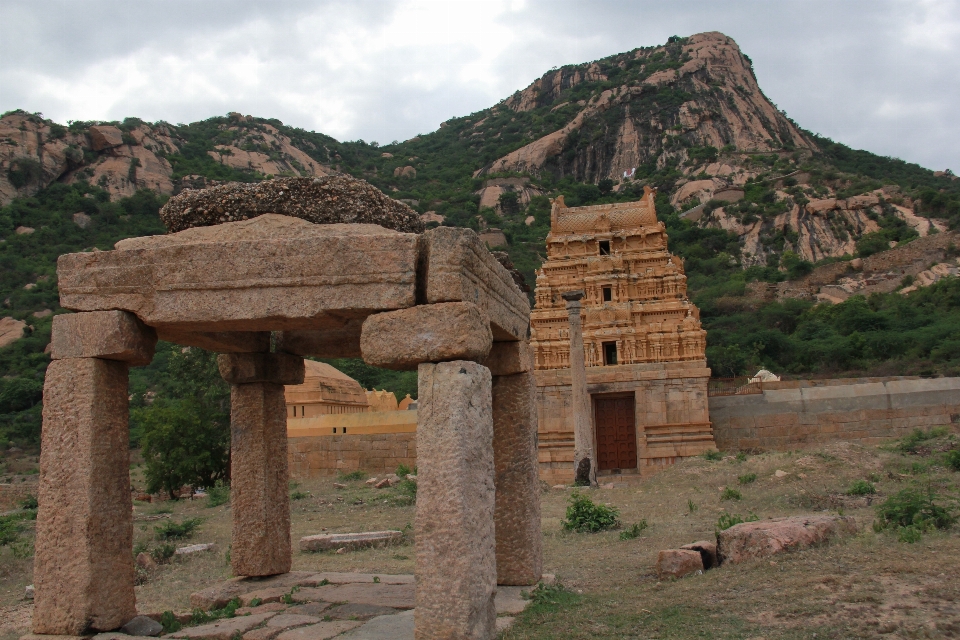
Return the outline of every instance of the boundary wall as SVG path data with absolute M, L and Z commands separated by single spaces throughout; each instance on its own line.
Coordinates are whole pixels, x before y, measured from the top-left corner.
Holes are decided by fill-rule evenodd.
M 359 470 L 375 475 L 394 472 L 401 462 L 413 470 L 416 464 L 416 444 L 417 410 L 331 414 L 305 418 L 287 418 L 289 472 L 291 477 L 299 479 L 334 475 Z
M 887 439 L 900 437 L 913 429 L 960 423 L 960 378 L 888 377 L 774 382 L 763 383 L 763 394 L 709 397 L 709 411 L 717 447 L 722 450 L 754 449 L 783 451 L 837 441 L 849 441 L 875 445 Z

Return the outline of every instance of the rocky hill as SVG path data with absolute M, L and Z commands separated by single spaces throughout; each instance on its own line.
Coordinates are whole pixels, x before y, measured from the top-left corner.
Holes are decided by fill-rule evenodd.
M 544 256 L 551 197 L 563 194 L 569 206 L 634 200 L 649 186 L 656 188 L 657 214 L 667 227 L 671 250 L 683 258 L 690 293 L 708 331 L 707 358 L 716 375 L 740 375 L 761 367 L 796 376 L 872 373 L 960 373 L 960 287 L 955 287 L 960 225 L 960 180 L 951 174 L 849 148 L 802 129 L 769 101 L 758 85 L 750 61 L 731 38 L 719 33 L 705 33 L 553 70 L 490 108 L 444 122 L 437 131 L 386 145 L 361 140 L 345 142 L 268 119 L 233 113 L 190 124 L 148 123 L 132 117 L 119 122 L 54 122 L 19 110 L 0 116 L 0 320 L 0 435 L 29 439 L 36 433 L 51 314 L 59 313 L 55 266 L 58 254 L 108 248 L 121 238 L 164 232 L 157 213 L 168 195 L 233 181 L 256 182 L 271 176 L 321 176 L 342 173 L 364 179 L 417 212 L 425 224 L 474 227 L 491 246 L 500 246 L 530 283 Z

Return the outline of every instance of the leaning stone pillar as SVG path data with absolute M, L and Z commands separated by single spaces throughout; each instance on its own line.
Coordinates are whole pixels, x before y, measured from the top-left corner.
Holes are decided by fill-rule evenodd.
M 153 356 L 157 334 L 130 314 L 121 310 L 59 315 L 53 319 L 50 366 L 46 369 L 34 568 L 35 602 L 32 627 L 35 634 L 76 635 L 117 629 L 136 615 L 133 562 L 131 555 L 133 531 L 129 468 L 128 394 L 128 366 L 148 364 Z
M 418 458 L 418 493 L 416 519 L 417 582 L 415 634 L 416 640 L 487 640 L 496 636 L 496 614 L 494 604 L 497 576 L 494 522 L 495 498 L 493 447 L 493 421 L 491 413 L 491 376 L 487 368 L 474 362 L 461 361 L 419 365 L 417 450 Z
M 537 443 L 538 419 L 536 407 L 536 390 L 529 347 L 526 342 L 495 342 L 490 354 L 483 362 L 493 373 L 492 391 L 493 435 L 496 496 L 495 518 L 497 585 L 535 585 L 542 576 L 542 542 Z
M 596 485 L 596 457 L 593 450 L 593 436 L 590 401 L 586 383 L 581 317 L 580 313 L 581 305 L 580 301 L 584 296 L 583 291 L 577 290 L 561 294 L 565 301 L 569 319 L 570 333 L 570 351 L 569 358 L 571 375 L 575 446 L 574 455 L 574 471 L 576 484 Z
M 292 563 L 288 487 L 286 412 L 284 384 L 302 384 L 304 376 L 303 358 L 284 354 L 258 353 L 222 354 L 218 360 L 221 375 L 231 386 L 231 506 L 233 517 L 231 565 L 236 576 L 265 576 L 289 572 Z

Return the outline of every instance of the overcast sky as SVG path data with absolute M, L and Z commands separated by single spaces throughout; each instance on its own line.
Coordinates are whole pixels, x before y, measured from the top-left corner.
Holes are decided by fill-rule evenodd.
M 189 122 L 235 111 L 266 117 L 347 140 L 363 139 L 383 144 L 435 130 L 443 120 L 489 107 L 558 65 L 589 61 L 636 47 L 663 44 L 669 36 L 716 30 L 731 36 L 752 59 L 763 92 L 801 126 L 854 147 L 901 158 L 933 169 L 960 168 L 960 0 L 801 0 L 710 1 L 414 0 L 287 1 L 283 0 L 63 0 L 0 0 L 0 111 L 22 108 L 56 120 L 114 120 L 133 115 L 151 121 Z

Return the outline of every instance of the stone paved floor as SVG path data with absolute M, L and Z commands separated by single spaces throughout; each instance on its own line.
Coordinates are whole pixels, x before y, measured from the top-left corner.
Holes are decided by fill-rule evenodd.
M 186 627 L 165 637 L 192 640 L 323 640 L 331 638 L 358 640 L 414 640 L 415 582 L 413 575 L 386 575 L 322 572 L 292 572 L 263 579 L 232 579 L 191 595 L 191 605 L 207 610 L 220 607 L 237 597 L 243 605 L 233 617 L 198 626 Z M 530 602 L 521 595 L 530 587 L 498 587 L 496 602 L 498 630 L 506 629 Z M 114 640 L 114 634 L 100 634 L 97 640 Z M 544 581 L 550 583 L 554 576 L 544 576 Z

